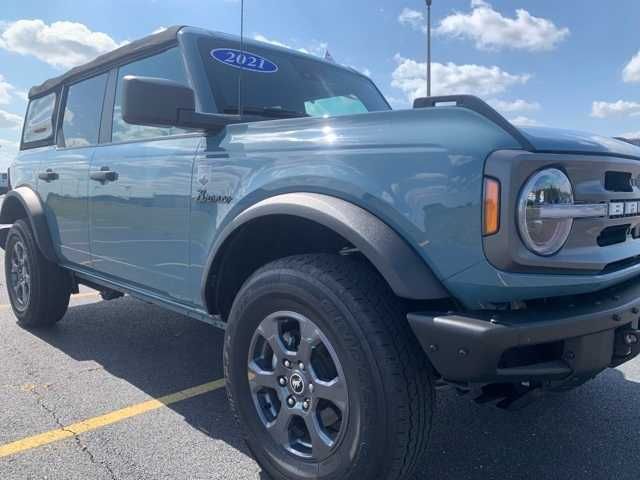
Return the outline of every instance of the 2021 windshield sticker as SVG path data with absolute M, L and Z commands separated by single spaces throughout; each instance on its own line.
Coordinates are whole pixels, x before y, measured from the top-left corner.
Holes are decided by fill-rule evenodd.
M 260 73 L 274 73 L 278 71 L 279 67 L 275 63 L 268 59 L 259 55 L 250 52 L 233 49 L 223 48 L 215 49 L 210 52 L 212 58 L 219 62 L 234 68 L 242 69 Z

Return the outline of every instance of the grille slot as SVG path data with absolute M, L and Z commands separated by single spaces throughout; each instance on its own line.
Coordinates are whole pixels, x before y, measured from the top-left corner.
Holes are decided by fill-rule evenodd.
M 600 234 L 597 239 L 597 242 L 600 247 L 603 247 L 625 242 L 627 238 L 629 232 L 630 224 L 626 224 L 622 225 L 617 225 L 605 228 Z
M 626 172 L 612 171 L 606 171 L 605 174 L 605 190 L 613 192 L 633 192 L 632 181 L 631 183 L 632 177 L 631 173 Z
M 604 274 L 612 273 L 620 270 L 634 266 L 640 263 L 640 254 L 639 256 L 635 256 L 614 262 L 607 264 L 601 273 Z

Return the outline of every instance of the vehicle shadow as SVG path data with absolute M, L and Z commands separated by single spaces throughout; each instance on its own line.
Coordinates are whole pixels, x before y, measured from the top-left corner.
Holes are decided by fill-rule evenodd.
M 570 478 L 617 479 L 637 479 L 640 460 L 640 384 L 625 378 L 622 370 L 606 371 L 594 381 L 574 391 L 559 395 L 550 394 L 541 401 L 520 412 L 505 412 L 490 406 L 480 406 L 450 390 L 438 392 L 430 449 L 418 478 L 433 479 L 524 479 L 544 476 L 545 480 Z M 207 325 L 129 298 L 72 307 L 56 329 L 34 332 L 39 338 L 78 361 L 95 361 L 112 375 L 119 377 L 151 396 L 158 397 L 223 377 L 222 356 L 223 332 Z M 249 455 L 231 415 L 223 393 L 219 391 L 188 401 L 172 404 L 169 408 L 181 415 L 190 426 Z M 638 369 L 638 363 L 632 363 L 624 369 L 631 371 Z M 259 478 L 268 480 L 262 472 Z

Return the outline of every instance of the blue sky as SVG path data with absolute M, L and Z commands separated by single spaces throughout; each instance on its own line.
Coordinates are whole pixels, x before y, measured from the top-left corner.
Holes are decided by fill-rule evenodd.
M 634 0 L 486 0 L 434 0 L 434 93 L 473 93 L 482 96 L 517 124 L 543 125 L 592 131 L 607 135 L 636 134 L 640 138 L 640 35 L 638 31 L 640 1 Z M 15 154 L 20 122 L 26 108 L 25 93 L 29 87 L 108 50 L 168 25 L 187 24 L 232 33 L 239 33 L 240 0 L 47 0 L 3 0 L 0 12 L 0 168 L 5 168 L 11 156 Z M 355 67 L 369 74 L 396 108 L 407 108 L 414 96 L 424 94 L 425 51 L 424 0 L 246 0 L 246 35 L 322 55 L 327 47 L 337 62 Z

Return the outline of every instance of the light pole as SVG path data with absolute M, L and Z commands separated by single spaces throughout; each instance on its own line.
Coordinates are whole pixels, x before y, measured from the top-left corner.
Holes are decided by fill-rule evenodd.
M 431 97 L 431 12 L 432 0 L 425 0 L 427 7 L 427 97 Z

